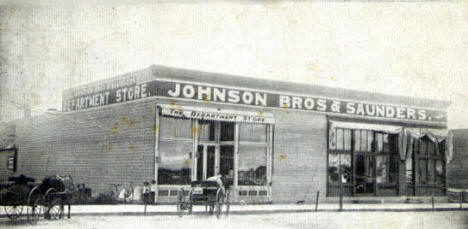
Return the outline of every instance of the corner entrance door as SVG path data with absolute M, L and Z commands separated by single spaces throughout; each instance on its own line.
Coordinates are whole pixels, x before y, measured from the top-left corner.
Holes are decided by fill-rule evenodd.
M 206 179 L 215 175 L 215 168 L 217 159 L 216 158 L 216 149 L 217 149 L 216 145 L 208 144 L 200 144 L 198 145 L 197 168 L 197 180 L 202 180 Z
M 209 121 L 199 121 L 199 140 L 197 148 L 196 167 L 196 180 L 202 180 L 219 174 L 224 175 L 228 182 L 232 182 L 234 178 L 234 145 L 235 123 L 231 122 Z
M 359 154 L 355 154 L 355 194 L 361 194 L 366 195 L 375 194 L 375 156 Z

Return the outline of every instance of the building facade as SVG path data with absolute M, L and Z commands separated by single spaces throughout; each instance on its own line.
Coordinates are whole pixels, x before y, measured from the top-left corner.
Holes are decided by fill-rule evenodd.
M 16 174 L 24 174 L 38 178 L 51 174 L 71 174 L 76 183 L 84 183 L 93 189 L 93 196 L 106 191 L 114 184 L 129 184 L 142 185 L 144 181 L 157 181 L 157 203 L 174 202 L 181 187 L 188 188 L 191 181 L 204 179 L 221 173 L 230 184 L 234 200 L 252 203 L 312 201 L 319 191 L 321 199 L 333 199 L 342 191 L 346 197 L 418 196 L 431 195 L 446 196 L 447 167 L 452 158 L 451 134 L 447 129 L 447 112 L 448 102 L 395 96 L 341 89 L 233 76 L 156 66 L 142 70 L 64 91 L 62 111 L 15 121 L 15 146 L 18 152 Z

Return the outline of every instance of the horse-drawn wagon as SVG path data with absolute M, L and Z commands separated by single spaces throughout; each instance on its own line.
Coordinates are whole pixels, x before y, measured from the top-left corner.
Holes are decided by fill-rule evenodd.
M 68 204 L 68 217 L 70 217 L 71 201 L 75 188 L 71 176 L 59 176 L 57 175 L 44 178 L 41 183 L 34 183 L 34 179 L 22 175 L 17 177 L 10 177 L 7 184 L 3 184 L 3 188 L 0 197 L 0 201 L 4 208 L 5 214 L 9 219 L 14 220 L 25 215 L 30 224 L 36 224 L 43 215 L 45 219 L 56 219 L 63 218 L 64 214 L 64 206 Z
M 211 214 L 215 213 L 218 219 L 223 212 L 227 215 L 229 214 L 230 204 L 229 195 L 230 197 L 229 187 L 228 182 L 224 181 L 220 176 L 215 176 L 206 180 L 198 181 L 192 181 L 190 190 L 180 189 L 178 195 L 177 211 L 180 217 L 185 213 L 191 214 L 193 209 L 194 205 L 205 205 L 205 211 L 207 211 Z

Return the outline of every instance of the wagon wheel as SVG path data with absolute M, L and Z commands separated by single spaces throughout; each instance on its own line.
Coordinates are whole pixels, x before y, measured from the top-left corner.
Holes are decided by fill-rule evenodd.
M 221 189 L 218 189 L 216 196 L 215 209 L 215 213 L 218 220 L 222 212 L 222 206 L 223 208 L 225 198 L 224 189 L 220 188 Z
M 187 210 L 187 208 L 184 196 L 184 190 L 185 189 L 181 188 L 178 193 L 177 212 L 178 216 L 181 217 L 183 216 L 185 210 Z
M 55 191 L 55 189 L 53 188 L 49 188 L 45 193 L 43 197 L 44 203 L 44 217 L 45 219 L 49 219 L 51 218 L 49 213 L 50 207 L 52 203 L 52 195 Z
M 39 192 L 38 186 L 35 186 L 30 192 L 28 196 L 28 206 L 27 219 L 30 224 L 33 225 L 37 224 L 37 223 L 42 215 L 43 217 L 43 200 Z
M 30 191 L 28 187 L 24 185 L 14 184 L 6 189 L 6 192 L 2 192 L 1 195 L 2 200 L 5 213 L 10 220 L 14 220 L 22 216 L 23 210 L 23 206 L 26 201 L 27 192 Z
M 48 188 L 44 195 L 44 201 L 45 205 L 46 205 L 50 204 L 53 198 L 53 194 L 57 191 L 53 188 L 49 188 L 49 190 Z
M 42 198 L 39 197 L 35 198 L 34 199 L 30 205 L 28 207 L 27 221 L 32 225 L 38 224 L 37 223 L 42 216 L 43 218 L 43 208 L 42 204 L 43 204 Z
M 56 197 L 55 195 L 56 191 L 54 188 L 49 188 L 46 192 L 44 196 L 45 203 L 45 207 L 46 207 L 44 215 L 46 219 L 56 219 L 63 218 L 63 208 L 62 201 L 61 199 Z

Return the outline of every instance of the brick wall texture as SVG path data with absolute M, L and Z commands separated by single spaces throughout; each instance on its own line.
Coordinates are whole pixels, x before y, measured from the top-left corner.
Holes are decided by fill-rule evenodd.
M 18 165 L 17 174 L 24 174 L 38 179 L 55 174 L 72 175 L 75 183 L 84 183 L 93 189 L 93 195 L 110 190 L 110 184 L 116 184 L 129 185 L 131 181 L 140 186 L 144 181 L 152 179 L 153 174 L 154 136 L 154 110 L 153 103 L 148 100 L 136 103 L 122 104 L 61 115 L 47 114 L 16 122 L 17 127 Z
M 157 101 L 151 99 L 64 114 L 46 114 L 15 122 L 17 135 L 16 143 L 18 148 L 18 170 L 16 175 L 23 174 L 33 177 L 39 180 L 46 176 L 55 174 L 72 175 L 75 183 L 83 183 L 92 188 L 94 196 L 102 192 L 108 192 L 113 184 L 129 185 L 131 181 L 136 185 L 140 185 L 145 181 L 153 179 L 154 165 L 154 143 L 155 107 Z M 310 201 L 314 199 L 317 191 L 326 196 L 326 116 L 307 112 L 295 112 L 271 110 L 275 116 L 272 189 L 272 202 L 283 202 Z M 198 105 L 191 103 L 185 102 L 180 105 Z M 161 101 L 167 103 L 171 101 Z
M 450 188 L 457 188 L 468 189 L 468 129 L 461 130 L 453 130 L 454 137 L 453 142 L 453 158 L 451 162 L 447 167 L 447 186 Z
M 327 139 L 327 123 L 325 115 L 320 115 L 304 112 L 275 112 L 274 150 L 272 186 L 272 197 L 274 202 L 286 202 L 311 201 L 315 199 L 318 190 L 323 198 L 326 193 Z

